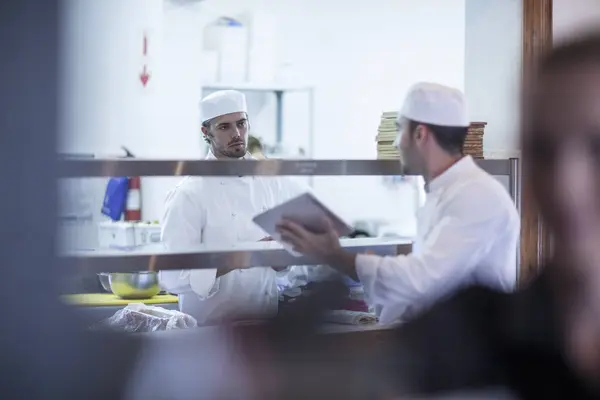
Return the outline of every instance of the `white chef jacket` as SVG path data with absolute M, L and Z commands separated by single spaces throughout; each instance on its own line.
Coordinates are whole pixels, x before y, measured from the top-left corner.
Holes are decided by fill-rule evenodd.
M 502 184 L 479 167 L 470 156 L 465 156 L 442 174 L 430 182 L 425 204 L 417 216 L 417 235 L 411 254 L 395 256 L 358 255 L 356 259 L 356 270 L 369 301 L 379 315 L 380 324 L 401 322 L 412 317 L 438 300 L 469 284 L 478 284 L 508 292 L 515 288 L 517 280 L 517 249 L 520 227 L 520 219 L 514 203 Z
M 203 244 L 218 248 L 241 242 L 257 242 L 269 235 L 251 221 L 253 217 L 304 192 L 308 191 L 288 177 L 273 177 L 246 176 L 242 177 L 187 177 L 167 196 L 165 213 L 162 223 L 162 240 L 169 250 L 185 250 L 194 245 Z M 199 324 L 217 323 L 223 320 L 260 318 L 274 315 L 277 311 L 278 303 L 277 272 L 267 267 L 234 270 L 217 278 L 216 269 L 161 271 L 159 277 L 161 285 L 165 290 L 179 295 L 180 310 L 195 317 Z M 291 269 L 303 268 L 304 274 L 309 267 L 298 266 Z M 210 152 L 206 159 L 215 159 Z M 254 159 L 248 154 L 245 159 Z

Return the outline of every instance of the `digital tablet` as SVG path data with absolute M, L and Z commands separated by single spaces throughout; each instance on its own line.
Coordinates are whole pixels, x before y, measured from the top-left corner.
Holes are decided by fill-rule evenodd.
M 283 203 L 254 217 L 253 221 L 271 236 L 275 240 L 281 243 L 291 254 L 300 255 L 290 249 L 291 248 L 281 241 L 279 235 L 276 230 L 276 226 L 284 219 L 291 220 L 302 226 L 309 231 L 315 233 L 324 233 L 326 229 L 323 223 L 324 218 L 330 219 L 329 220 L 339 236 L 347 236 L 352 232 L 352 228 L 330 210 L 313 195 L 307 192 Z

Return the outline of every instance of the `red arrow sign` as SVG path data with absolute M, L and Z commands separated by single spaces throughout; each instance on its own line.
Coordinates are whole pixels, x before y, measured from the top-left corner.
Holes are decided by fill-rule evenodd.
M 143 42 L 143 55 L 145 56 L 147 55 L 148 47 L 148 42 L 147 37 L 148 36 L 144 35 Z
M 147 72 L 147 68 L 146 65 L 144 65 L 142 73 L 140 75 L 140 79 L 142 83 L 142 84 L 145 88 L 150 78 L 150 74 Z

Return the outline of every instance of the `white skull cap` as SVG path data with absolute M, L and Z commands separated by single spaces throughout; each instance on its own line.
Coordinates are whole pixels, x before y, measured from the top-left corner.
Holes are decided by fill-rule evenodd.
M 424 82 L 416 84 L 410 88 L 405 100 L 403 107 L 398 115 L 398 119 L 402 117 L 418 122 L 442 126 L 457 127 L 468 127 L 470 124 L 468 114 L 466 99 L 463 93 L 458 89 L 434 83 Z
M 228 114 L 239 112 L 247 113 L 246 99 L 244 94 L 235 90 L 223 90 L 212 93 L 201 100 L 201 118 L 203 123 L 216 117 Z

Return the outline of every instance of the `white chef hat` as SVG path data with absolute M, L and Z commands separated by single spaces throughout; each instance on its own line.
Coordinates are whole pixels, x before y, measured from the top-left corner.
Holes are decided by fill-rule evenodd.
M 428 123 L 434 125 L 456 127 L 467 127 L 470 125 L 465 95 L 460 90 L 439 84 L 426 82 L 422 82 L 416 84 L 410 88 L 405 100 L 403 107 L 397 118 L 403 117 L 417 122 Z
M 246 100 L 244 94 L 235 90 L 223 90 L 212 93 L 201 100 L 201 118 L 203 123 L 216 117 L 232 113 L 241 112 L 247 113 L 247 109 Z

